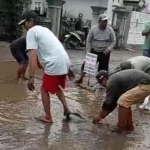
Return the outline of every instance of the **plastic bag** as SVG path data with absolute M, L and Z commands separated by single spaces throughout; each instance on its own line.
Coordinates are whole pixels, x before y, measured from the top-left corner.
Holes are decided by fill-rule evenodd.
M 144 101 L 142 105 L 139 106 L 140 109 L 143 109 L 150 110 L 150 96 L 147 96 Z

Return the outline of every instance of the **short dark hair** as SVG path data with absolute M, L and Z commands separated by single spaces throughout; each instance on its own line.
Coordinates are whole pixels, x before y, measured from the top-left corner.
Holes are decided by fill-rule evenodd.
M 26 21 L 30 22 L 31 20 L 34 24 L 35 25 L 40 25 L 40 17 L 36 16 L 37 17 L 30 18 L 26 18 Z
M 21 19 L 27 21 L 33 21 L 34 25 L 39 25 L 41 21 L 40 20 L 40 16 L 39 18 L 38 13 L 37 15 L 34 11 L 30 10 L 27 10 L 23 12 Z

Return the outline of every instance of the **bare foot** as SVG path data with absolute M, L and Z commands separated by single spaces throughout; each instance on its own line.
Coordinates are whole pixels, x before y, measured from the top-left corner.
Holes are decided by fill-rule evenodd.
M 44 123 L 47 123 L 52 124 L 53 123 L 52 119 L 48 119 L 44 117 L 35 117 L 35 119 Z
M 22 83 L 23 82 L 22 78 L 18 78 L 16 79 L 17 83 Z
M 117 133 L 122 133 L 123 131 L 120 127 L 116 126 L 114 126 L 110 128 L 110 131 Z
M 80 80 L 75 81 L 75 83 L 78 87 L 81 83 L 82 85 L 83 80 L 82 82 L 82 79 L 78 79 Z
M 25 81 L 29 79 L 27 77 L 23 77 L 22 80 Z

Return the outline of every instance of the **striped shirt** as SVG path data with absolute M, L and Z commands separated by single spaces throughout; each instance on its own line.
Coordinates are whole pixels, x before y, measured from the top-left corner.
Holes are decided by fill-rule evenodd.
M 105 30 L 100 30 L 98 26 L 98 25 L 94 26 L 93 26 L 89 32 L 87 39 L 86 51 L 89 52 L 93 47 L 94 51 L 98 52 L 102 52 L 106 50 L 107 49 L 109 49 L 111 51 L 115 45 L 116 41 L 116 39 L 115 34 L 113 29 L 108 24 Z

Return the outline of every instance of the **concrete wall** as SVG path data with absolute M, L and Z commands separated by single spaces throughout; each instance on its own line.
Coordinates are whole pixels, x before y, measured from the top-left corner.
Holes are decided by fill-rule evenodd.
M 149 21 L 150 19 L 150 14 L 146 14 L 141 12 L 137 12 L 133 11 L 132 14 L 130 23 L 130 27 L 128 37 L 127 44 L 143 44 L 144 40 L 144 37 L 141 35 L 144 24 L 145 23 Z
M 109 22 L 111 25 L 112 17 L 113 13 L 112 12 L 114 8 L 113 6 L 123 6 L 123 0 L 108 0 L 107 9 L 107 14 L 109 17 L 110 18 Z
M 64 5 L 64 10 L 65 10 L 71 15 L 73 16 L 71 17 L 77 17 L 79 13 L 82 13 L 83 15 L 83 19 L 87 19 L 91 20 L 93 19 L 92 12 L 92 8 L 91 10 L 90 6 L 100 6 L 107 7 L 108 0 L 66 0 L 66 3 Z
M 47 4 L 45 0 L 32 0 L 31 6 L 31 10 L 35 10 L 35 7 L 40 7 L 40 14 L 43 14 L 44 12 L 44 10 L 47 6 Z

